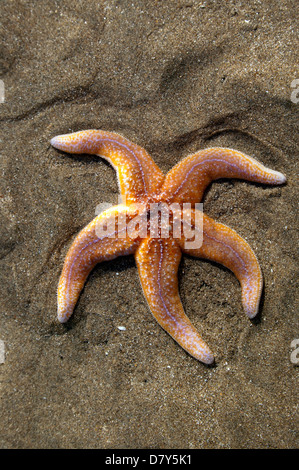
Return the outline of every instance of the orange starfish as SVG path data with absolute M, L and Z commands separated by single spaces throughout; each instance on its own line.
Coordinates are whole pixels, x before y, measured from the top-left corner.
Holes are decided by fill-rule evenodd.
M 219 263 L 230 269 L 237 276 L 242 288 L 242 301 L 245 312 L 251 318 L 257 314 L 262 288 L 262 274 L 256 257 L 249 245 L 236 232 L 204 215 L 196 207 L 206 188 L 213 180 L 221 178 L 238 178 L 261 183 L 282 184 L 287 180 L 280 172 L 270 170 L 254 159 L 235 150 L 223 148 L 211 148 L 202 150 L 183 159 L 165 176 L 144 149 L 115 133 L 97 130 L 87 130 L 52 138 L 51 143 L 55 148 L 74 154 L 95 154 L 109 161 L 116 170 L 122 199 L 122 203 L 103 212 L 81 231 L 72 244 L 66 257 L 58 288 L 58 320 L 65 323 L 71 315 L 88 275 L 97 263 L 125 255 L 134 254 L 143 290 L 151 311 L 158 322 L 189 354 L 208 365 L 215 361 L 212 353 L 184 312 L 179 296 L 177 274 L 182 252 Z M 156 225 L 154 229 L 149 225 L 152 218 L 151 209 L 154 205 L 158 206 Z M 177 211 L 170 211 L 167 223 L 161 215 L 165 206 L 175 206 Z M 201 243 L 194 243 L 197 233 L 201 233 Z M 145 221 L 145 231 L 140 232 L 141 221 Z M 190 228 L 191 232 L 182 233 L 181 228 Z M 204 223 L 198 227 L 198 220 Z M 130 223 L 134 229 L 129 232 Z M 177 236 L 174 229 L 180 229 Z

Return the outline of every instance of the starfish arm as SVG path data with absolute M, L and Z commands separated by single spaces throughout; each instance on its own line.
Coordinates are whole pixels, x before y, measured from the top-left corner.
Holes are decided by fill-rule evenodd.
M 51 143 L 54 147 L 63 151 L 75 154 L 85 153 L 86 154 L 95 154 L 109 161 L 115 169 L 117 173 L 120 190 L 122 197 L 127 203 L 134 202 L 143 197 L 153 193 L 159 190 L 164 180 L 164 175 L 146 151 L 141 147 L 133 143 L 116 133 L 97 130 L 85 130 L 52 138 Z
M 191 203 L 195 203 L 200 201 L 207 186 L 214 180 L 221 178 L 237 178 L 259 183 L 270 184 L 283 184 L 286 180 L 285 176 L 281 173 L 267 168 L 255 159 L 235 150 L 224 148 L 207 148 L 187 157 L 180 162 L 167 174 L 161 190 L 171 202 L 182 202 L 187 201 Z
M 214 360 L 212 353 L 188 318 L 185 313 L 179 297 L 177 273 L 181 257 L 181 251 L 175 240 L 171 239 L 160 239 L 148 238 L 143 240 L 136 252 L 135 257 L 143 290 L 151 311 L 153 315 L 160 325 L 190 354 L 197 359 L 210 365 Z
M 137 238 L 133 239 L 126 235 L 126 223 L 133 218 L 135 214 L 133 208 L 128 209 L 126 206 L 114 206 L 98 216 L 79 233 L 72 244 L 67 254 L 59 281 L 57 297 L 58 297 L 58 320 L 62 323 L 66 322 L 72 314 L 82 289 L 88 276 L 95 265 L 101 262 L 113 259 L 121 255 L 128 255 L 134 253 L 139 243 Z
M 242 302 L 245 312 L 249 318 L 253 318 L 257 314 L 262 290 L 263 283 L 261 270 L 257 259 L 254 253 L 246 241 L 233 230 L 221 223 L 217 223 L 206 215 L 203 215 L 203 230 L 202 245 L 197 248 L 186 248 L 186 240 L 183 236 L 179 241 L 182 251 L 193 256 L 210 260 L 221 264 L 231 270 L 240 282 L 242 290 Z M 194 210 L 193 217 L 196 214 Z

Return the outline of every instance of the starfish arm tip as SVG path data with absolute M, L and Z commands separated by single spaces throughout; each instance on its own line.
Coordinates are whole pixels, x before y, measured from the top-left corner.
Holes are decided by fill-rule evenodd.
M 210 351 L 203 360 L 202 358 L 202 362 L 208 365 L 213 365 L 215 361 L 215 359 L 212 353 Z
M 66 314 L 61 314 L 58 310 L 57 318 L 60 324 L 61 323 L 66 323 L 68 319 L 68 316 L 64 315 Z
M 57 318 L 57 319 L 59 322 L 60 323 L 66 323 L 70 317 L 72 315 L 74 306 L 71 304 L 66 303 L 63 299 L 59 298 L 61 299 L 58 298 Z
M 251 319 L 255 318 L 258 312 L 258 307 L 253 310 L 250 310 L 245 308 L 245 312 L 249 319 Z
M 51 145 L 55 148 L 59 150 L 66 151 L 70 151 L 68 150 L 69 146 L 68 135 L 60 135 L 53 137 L 50 141 Z
M 59 136 L 57 136 L 53 137 L 50 141 L 51 145 L 56 148 L 59 143 Z
M 88 135 L 88 131 L 84 131 L 78 132 L 68 134 L 58 135 L 52 138 L 50 142 L 53 147 L 57 149 L 65 152 L 78 154 L 83 153 L 89 153 L 89 151 L 93 145 L 93 141 L 92 136 Z
M 283 173 L 276 171 L 273 170 L 273 173 L 276 177 L 277 178 L 276 183 L 279 184 L 283 184 L 287 181 L 286 177 Z
M 178 341 L 181 346 L 192 356 L 201 362 L 208 365 L 212 365 L 215 361 L 214 355 L 208 345 L 201 338 L 196 330 L 195 331 L 191 324 L 192 332 L 192 341 L 186 341 L 184 337 L 182 341 Z M 179 338 L 173 338 L 177 340 Z
M 263 282 L 261 272 L 259 268 L 259 273 L 260 277 L 259 282 L 257 278 L 253 283 L 249 285 L 243 284 L 242 289 L 242 300 L 243 308 L 248 318 L 252 319 L 257 316 L 260 306 L 260 302 L 263 286 Z

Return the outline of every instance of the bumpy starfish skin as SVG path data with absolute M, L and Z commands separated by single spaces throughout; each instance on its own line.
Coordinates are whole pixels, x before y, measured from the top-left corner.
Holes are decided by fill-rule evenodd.
M 151 311 L 158 322 L 190 355 L 207 364 L 213 363 L 214 356 L 184 312 L 179 295 L 177 274 L 182 252 L 219 263 L 231 270 L 239 280 L 242 290 L 242 302 L 246 314 L 252 319 L 257 313 L 262 289 L 262 274 L 256 257 L 249 245 L 236 232 L 201 213 L 196 209 L 195 204 L 200 201 L 207 186 L 214 180 L 220 178 L 238 178 L 266 184 L 282 184 L 287 180 L 283 174 L 269 169 L 254 159 L 232 149 L 218 148 L 204 149 L 180 161 L 165 177 L 144 149 L 115 133 L 97 130 L 88 130 L 55 137 L 50 142 L 55 148 L 71 153 L 95 154 L 108 160 L 116 170 L 123 203 L 104 212 L 98 216 L 77 235 L 68 252 L 58 286 L 58 320 L 65 323 L 71 316 L 88 275 L 97 263 L 125 255 L 134 254 L 143 290 Z M 151 231 L 149 213 L 153 203 L 176 204 L 179 209 L 178 213 L 170 218 L 166 227 L 169 233 L 167 238 L 163 234 L 164 227 L 160 216 L 156 233 Z M 146 221 L 145 233 L 135 230 L 128 231 L 130 224 L 136 224 L 136 215 Z M 177 234 L 174 229 L 178 214 L 183 227 L 189 227 L 193 232 Z M 197 224 L 198 216 L 202 217 L 202 244 L 194 245 L 191 240 L 201 231 Z M 183 203 L 191 203 L 187 209 Z M 101 227 L 106 229 L 99 233 Z

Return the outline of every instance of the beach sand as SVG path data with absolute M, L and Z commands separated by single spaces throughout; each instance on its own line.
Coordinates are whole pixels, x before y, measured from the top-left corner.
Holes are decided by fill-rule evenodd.
M 1 408 L 0 431 L 2 448 L 103 448 L 110 449 L 291 448 L 298 447 L 298 361 L 294 340 L 298 339 L 298 192 L 297 187 L 299 86 L 297 64 L 298 5 L 296 1 L 122 1 L 1 1 L 2 34 L 1 77 L 5 92 L 0 108 L 1 130 L 1 310 L 0 341 Z M 154 320 L 144 298 L 133 257 L 124 257 L 97 266 L 90 276 L 71 319 L 65 326 L 56 322 L 56 288 L 66 253 L 77 232 L 93 219 L 98 203 L 117 203 L 118 196 L 117 178 L 112 167 L 98 157 L 66 155 L 50 146 L 50 139 L 56 135 L 91 128 L 115 131 L 144 147 L 165 173 L 182 158 L 202 148 L 219 146 L 238 149 L 287 176 L 287 184 L 278 188 L 234 180 L 216 181 L 207 191 L 204 201 L 204 212 L 235 230 L 251 245 L 261 264 L 265 286 L 258 319 L 251 321 L 242 312 L 240 285 L 231 272 L 213 263 L 184 257 L 179 270 L 180 292 L 185 311 L 215 354 L 216 364 L 211 368 L 190 357 Z

